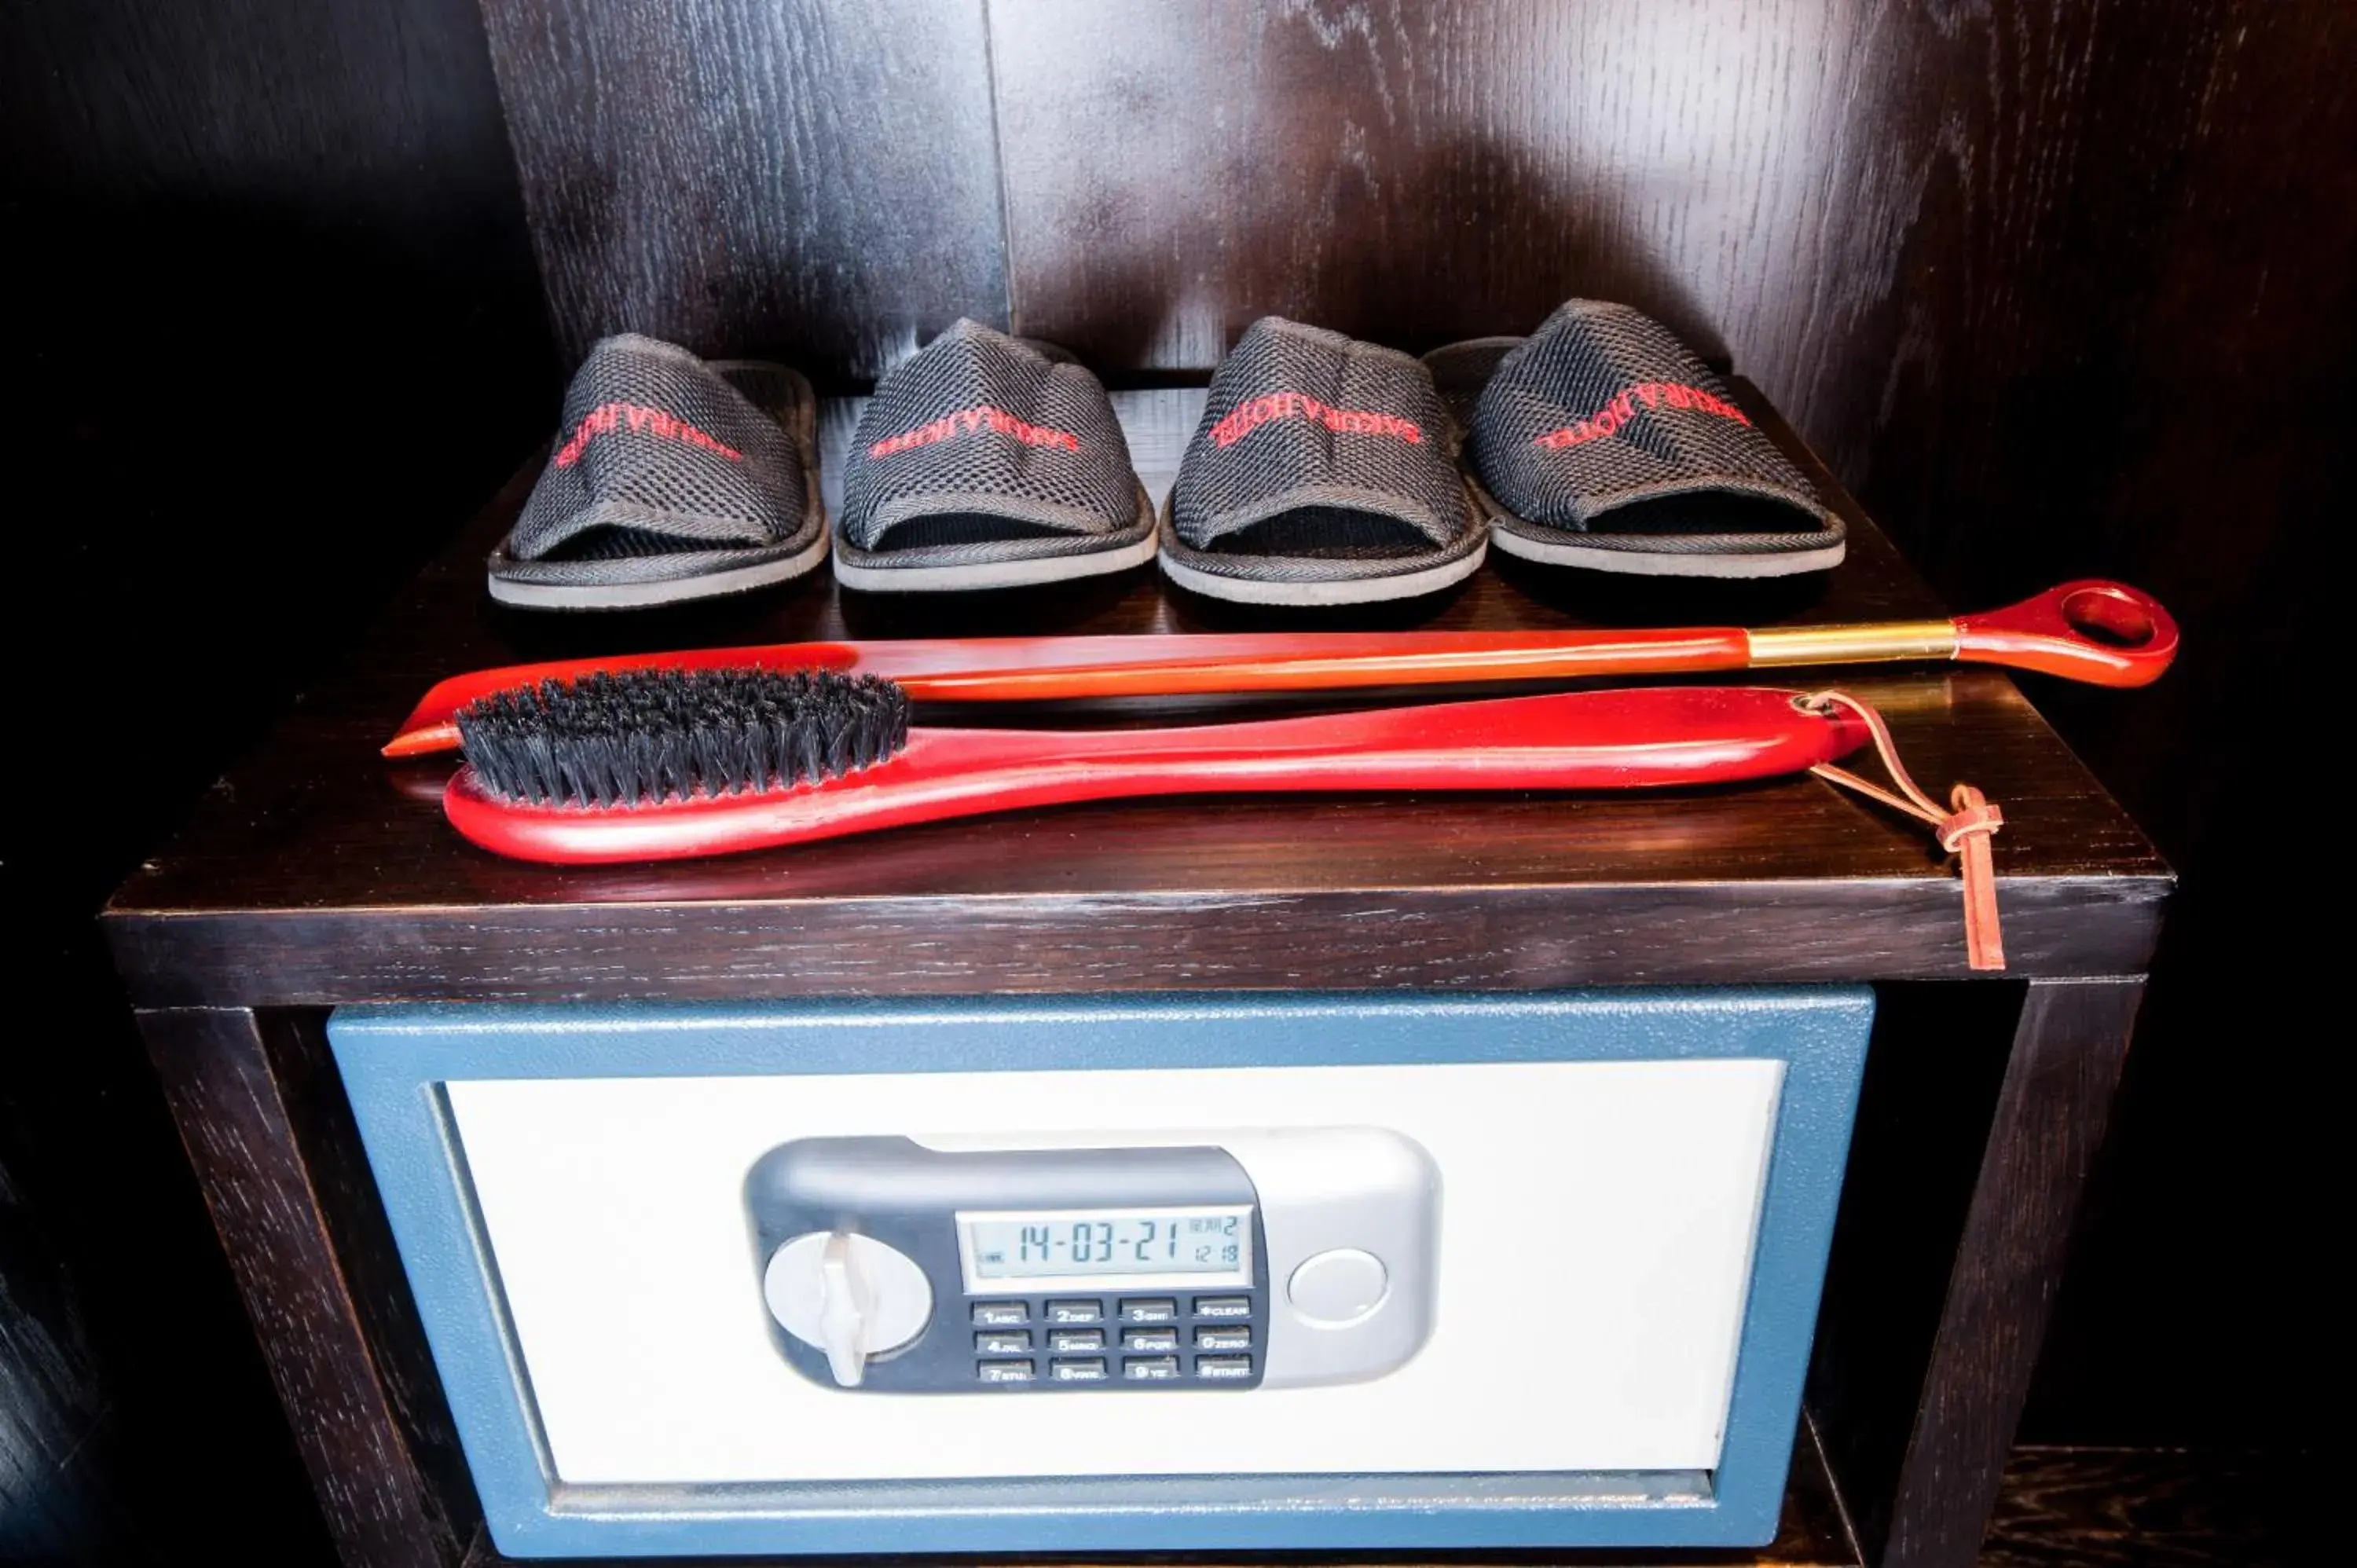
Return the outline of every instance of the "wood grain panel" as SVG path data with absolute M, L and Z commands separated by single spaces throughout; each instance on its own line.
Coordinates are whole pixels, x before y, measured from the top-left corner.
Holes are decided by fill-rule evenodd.
M 1900 1468 L 1917 1424 L 1943 1313 L 2023 1000 L 2022 987 L 2007 985 L 1901 984 L 1878 986 L 1876 1015 L 1816 1328 L 1805 1402 L 1862 1539 L 1878 1546 L 1887 1533 Z
M 447 1525 L 454 1541 L 480 1520 L 479 1504 L 405 1272 L 326 1032 L 326 1015 L 317 1009 L 271 1011 L 257 1015 L 273 1084 L 302 1159 L 310 1193 L 342 1275 L 353 1316 L 370 1353 L 365 1373 L 380 1391 L 393 1432 L 376 1445 L 412 1466 L 427 1495 L 429 1517 Z M 198 1070 L 237 1071 L 232 1059 Z
M 109 1421 L 106 1368 L 92 1353 L 79 1280 L 63 1265 L 54 1242 L 41 1232 L 5 1158 L 0 1158 L 0 1561 L 65 1561 L 109 1537 L 109 1520 L 131 1511 L 123 1444 Z M 117 1527 L 114 1546 L 132 1533 Z
M 38 1009 L 11 1037 L 58 1040 L 60 1050 L 12 1052 L 0 1100 L 0 1561 L 125 1565 L 330 1561 L 329 1534 L 91 915 L 102 899 L 312 680 L 550 426 L 556 383 L 537 278 L 476 0 L 323 5 L 311 0 L 27 0 L 0 7 L 0 193 L 14 374 L 0 379 L 0 451 L 12 517 L 48 521 L 12 531 L 11 581 L 38 586 L 38 613 L 9 617 L 6 662 L 41 669 L 46 750 L 110 759 L 34 811 L 40 789 L 22 768 L 0 790 L 0 906 L 8 911 L 7 986 Z M 123 725 L 120 694 L 137 689 L 137 723 Z M 72 657 L 56 657 L 57 628 L 71 628 Z
M 2324 1191 L 2338 1176 L 2330 1102 L 2280 1091 L 2310 1069 L 2303 1030 L 2253 1023 L 2312 1015 L 2337 1003 L 2337 927 L 2311 916 L 2312 821 L 2281 806 L 2281 745 L 2338 708 L 2348 432 L 2357 422 L 2357 295 L 2356 8 L 2337 0 L 2193 0 L 2167 5 L 2003 0 L 1983 6 L 1888 6 L 1878 13 L 1835 180 L 1851 213 L 1812 289 L 1824 330 L 1789 371 L 1753 354 L 1748 363 L 1947 597 L 1991 603 L 2034 583 L 2094 571 L 2137 582 L 2168 601 L 2185 628 L 2185 656 L 2148 692 L 2099 694 L 2033 679 L 2024 688 L 2186 875 L 2124 1085 L 2120 1133 L 2104 1158 L 2025 1431 L 2045 1441 L 2299 1444 L 2330 1442 L 2332 1411 L 2305 1395 L 2307 1347 L 2279 1332 L 2278 1303 L 2330 1288 L 2309 1212 L 2282 1195 Z M 2222 745 L 2227 726 L 2267 742 Z
M 954 844 L 911 835 L 888 853 L 897 870 L 931 856 L 1029 872 L 1028 889 L 905 898 L 872 896 L 842 863 L 814 869 L 843 893 L 802 901 L 738 902 L 748 884 L 725 870 L 706 878 L 644 870 L 637 886 L 715 893 L 714 902 L 632 901 L 561 906 L 113 918 L 115 949 L 135 996 L 150 1004 L 180 1005 L 237 993 L 271 1006 L 402 1001 L 737 1000 L 745 997 L 1266 990 L 1530 990 L 1598 984 L 1733 984 L 1966 977 L 1955 888 L 1929 878 L 1810 882 L 1706 881 L 1672 888 L 1566 887 L 1429 890 L 1405 885 L 1431 865 L 1393 858 L 1381 885 L 1328 891 L 1056 894 L 1035 884 L 1070 872 L 1061 840 L 1097 838 L 1092 868 L 1103 874 L 1124 843 L 1155 841 L 1140 869 L 1166 872 L 1189 843 L 1207 851 L 1211 874 L 1233 871 L 1254 850 L 1268 861 L 1328 852 L 1340 863 L 1381 857 L 1394 845 L 1328 831 L 1345 811 L 1383 811 L 1386 837 L 1422 833 L 1467 844 L 1483 831 L 1474 813 L 1442 814 L 1322 802 L 1286 835 L 1263 832 L 1223 846 L 1215 841 L 1238 814 L 1221 811 L 1190 832 L 1180 808 L 1091 815 Z M 2160 886 L 2105 886 L 2093 879 L 2008 882 L 2003 893 L 2008 960 L 2017 973 L 2096 975 L 2148 952 L 2161 923 Z M 1680 832 L 1631 812 L 1618 819 L 1622 832 Z
M 297 1134 L 303 1111 L 276 1079 L 260 1020 L 248 1009 L 144 1012 L 140 1023 L 330 1529 L 346 1568 L 442 1568 L 457 1561 L 477 1523 L 471 1492 L 460 1494 L 461 1513 L 436 1489 L 432 1461 L 421 1462 L 411 1419 L 368 1331 L 382 1309 L 355 1298 L 352 1280 L 338 1258 L 330 1215 Z M 423 1391 L 438 1403 L 438 1387 Z
M 1698 7 L 1622 0 L 1451 5 L 1427 0 L 1340 5 L 1178 6 L 1142 0 L 1016 0 L 992 7 L 1015 312 L 1024 330 L 1069 342 L 1105 365 L 1202 369 L 1257 315 L 1275 311 L 1405 347 L 1531 328 L 1566 296 L 1624 299 L 1658 315 L 1706 349 L 1769 365 L 1772 390 L 1792 357 L 1768 348 L 1795 338 L 1840 213 L 1825 175 L 1849 131 L 1872 138 L 1850 112 L 1865 4 L 1785 0 Z
M 2029 987 L 1940 1318 L 1915 1423 L 1890 1500 L 1878 1563 L 1884 1568 L 1967 1568 L 1975 1562 L 1996 1499 L 2067 1254 L 2087 1173 L 2103 1140 L 2144 983 L 2137 978 L 2073 983 L 2034 981 Z M 1878 1497 L 1866 1538 L 1884 1520 Z
M 866 377 L 963 314 L 1003 326 L 1006 312 L 988 61 L 980 0 L 883 0 L 851 7 L 808 0 L 485 0 L 484 15 L 533 234 L 561 349 L 574 359 L 597 337 L 624 329 L 650 333 L 707 353 L 781 357 L 822 377 Z
M 2112 1449 L 2034 1446 L 2017 1449 L 2008 1465 L 1990 1530 L 1975 1568 L 2309 1568 L 2346 1556 L 2332 1528 L 2337 1469 L 2324 1453 Z

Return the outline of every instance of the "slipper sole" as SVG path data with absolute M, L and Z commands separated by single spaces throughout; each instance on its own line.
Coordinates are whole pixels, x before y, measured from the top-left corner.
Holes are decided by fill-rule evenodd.
M 1486 529 L 1462 554 L 1388 573 L 1342 575 L 1321 579 L 1286 581 L 1232 574 L 1196 565 L 1174 551 L 1167 515 L 1159 562 L 1162 572 L 1174 585 L 1205 596 L 1242 604 L 1281 607 L 1317 607 L 1359 605 L 1414 598 L 1448 588 L 1477 572 L 1486 558 L 1489 538 Z
M 1486 556 L 1486 542 L 1458 560 L 1411 573 L 1380 577 L 1346 578 L 1321 582 L 1281 583 L 1209 573 L 1179 563 L 1164 553 L 1161 568 L 1173 584 L 1199 595 L 1243 604 L 1289 607 L 1350 606 L 1412 598 L 1437 592 L 1469 577 L 1480 567 Z
M 1818 550 L 1766 554 L 1744 553 L 1676 554 L 1556 539 L 1541 540 L 1502 526 L 1493 526 L 1491 539 L 1501 552 L 1534 563 L 1633 575 L 1682 576 L 1723 579 L 1760 579 L 1832 570 L 1845 559 L 1846 543 L 1837 542 Z
M 786 582 L 809 574 L 826 559 L 829 535 L 823 523 L 816 539 L 800 551 L 778 559 L 673 579 L 598 585 L 543 583 L 498 575 L 490 577 L 489 590 L 493 601 L 514 607 L 581 610 L 652 607 L 734 594 Z
M 834 565 L 835 579 L 845 587 L 862 592 L 957 592 L 1036 585 L 1110 575 L 1142 565 L 1153 558 L 1157 542 L 1151 532 L 1141 539 L 1120 546 L 1027 559 L 947 565 L 877 566 L 854 560 L 845 551 L 838 550 Z

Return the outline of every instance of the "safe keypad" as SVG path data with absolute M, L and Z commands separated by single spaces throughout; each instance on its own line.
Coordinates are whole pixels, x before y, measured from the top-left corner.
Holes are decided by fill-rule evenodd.
M 970 1306 L 976 1381 L 1000 1388 L 1106 1384 L 1178 1386 L 1252 1382 L 1257 1371 L 1253 1295 L 1232 1293 L 1198 1295 L 1169 1294 L 973 1301 Z

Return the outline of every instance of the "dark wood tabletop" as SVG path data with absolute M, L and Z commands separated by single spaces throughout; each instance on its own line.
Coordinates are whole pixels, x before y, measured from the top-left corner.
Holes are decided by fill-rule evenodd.
M 1597 983 L 1823 980 L 1966 975 L 1953 867 L 1921 826 L 1810 779 L 1670 793 L 1173 800 L 1039 810 L 700 863 L 565 870 L 500 860 L 459 840 L 438 811 L 448 759 L 389 764 L 376 749 L 433 681 L 467 669 L 554 656 L 842 637 L 1205 631 L 1275 626 L 1552 628 L 1598 624 L 1798 624 L 1944 614 L 1885 538 L 1748 387 L 1745 401 L 1850 519 L 1850 558 L 1830 575 L 1771 585 L 1671 584 L 1529 567 L 1498 554 L 1458 591 L 1390 610 L 1273 618 L 1168 590 L 1149 567 L 1089 587 L 964 596 L 842 595 L 823 570 L 802 584 L 683 611 L 536 617 L 490 603 L 481 562 L 530 489 L 537 456 L 401 597 L 361 649 L 210 794 L 180 836 L 123 886 L 105 916 L 135 1000 L 145 1006 L 316 1004 L 381 999 L 601 998 L 1289 987 L 1525 988 Z M 2146 839 L 2002 673 L 1953 666 L 1841 671 L 1840 682 L 1884 709 L 1911 769 L 1934 792 L 1967 779 L 2006 809 L 1995 852 L 2011 972 L 2031 977 L 2134 973 L 2148 957 L 2171 876 Z M 1118 395 L 1148 486 L 1165 486 L 1201 393 L 1182 389 Z M 1135 723 L 1171 713 L 1135 703 L 1110 712 L 998 711 L 986 723 Z M 1757 678 L 1779 686 L 1832 684 L 1833 673 L 1786 670 Z M 853 406 L 834 403 L 824 427 L 839 452 Z

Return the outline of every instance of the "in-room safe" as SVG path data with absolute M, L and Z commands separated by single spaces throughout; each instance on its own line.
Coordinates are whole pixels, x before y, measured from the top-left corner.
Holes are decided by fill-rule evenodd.
M 1872 1011 L 1868 991 L 1834 987 L 1475 995 L 1311 994 L 613 1006 L 342 1008 L 328 1030 L 497 1545 L 509 1555 L 1748 1544 L 1774 1533 Z

